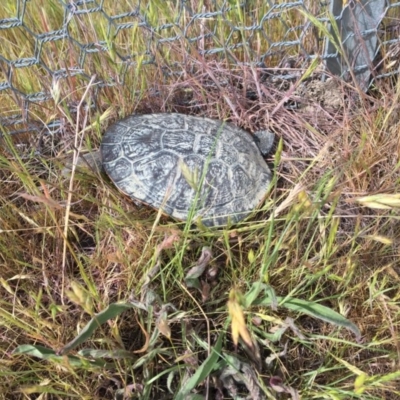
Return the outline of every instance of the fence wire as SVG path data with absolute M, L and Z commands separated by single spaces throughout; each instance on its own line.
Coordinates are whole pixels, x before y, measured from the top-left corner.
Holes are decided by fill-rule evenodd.
M 329 10 L 333 10 L 331 3 L 312 0 L 287 1 L 189 0 L 144 0 L 140 1 L 82 0 L 78 1 L 54 0 L 16 0 L 14 6 L 3 7 L 0 11 L 0 41 L 8 44 L 0 47 L 0 125 L 10 127 L 33 123 L 27 129 L 39 129 L 31 111 L 33 106 L 53 100 L 52 85 L 56 82 L 61 85 L 74 78 L 89 82 L 92 76 L 96 74 L 96 86 L 99 90 L 112 86 L 124 85 L 128 76 L 140 68 L 158 68 L 169 76 L 180 73 L 190 62 L 181 51 L 174 53 L 174 45 L 206 60 L 223 59 L 235 64 L 249 64 L 262 68 L 279 66 L 288 55 L 306 63 L 317 56 L 327 60 L 338 57 L 334 46 L 326 46 L 328 28 L 324 30 L 319 23 L 326 27 L 330 24 Z M 369 26 L 368 30 L 359 32 L 362 37 L 372 33 L 378 38 L 377 50 L 386 62 L 375 74 L 374 80 L 399 74 L 400 42 L 400 2 L 383 0 L 383 14 L 376 26 Z M 104 57 L 116 65 L 115 72 L 107 77 L 107 69 L 103 67 Z M 344 5 L 358 4 L 359 0 L 331 1 L 342 10 Z M 57 120 L 46 124 L 50 133 L 57 127 Z M 345 17 L 340 13 L 334 17 L 339 22 Z M 357 65 L 357 69 L 365 69 L 369 65 Z

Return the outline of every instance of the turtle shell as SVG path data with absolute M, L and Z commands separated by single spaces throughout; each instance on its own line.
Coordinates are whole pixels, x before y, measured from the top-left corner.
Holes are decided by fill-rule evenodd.
M 102 161 L 105 171 L 120 190 L 134 199 L 147 204 L 179 220 L 196 220 L 200 217 L 203 224 L 207 226 L 219 226 L 237 222 L 251 213 L 264 199 L 271 180 L 271 173 L 260 152 L 253 138 L 248 132 L 223 121 L 174 113 L 133 115 L 114 124 L 106 131 L 101 146 Z

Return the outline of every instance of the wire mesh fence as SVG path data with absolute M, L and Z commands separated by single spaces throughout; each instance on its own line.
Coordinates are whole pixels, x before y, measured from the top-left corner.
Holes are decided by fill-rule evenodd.
M 158 69 L 166 79 L 175 79 L 185 70 L 192 68 L 191 57 L 202 58 L 205 62 L 219 60 L 238 65 L 250 65 L 260 68 L 271 68 L 281 65 L 288 56 L 295 57 L 299 66 L 304 66 L 317 57 L 336 68 L 339 62 L 338 48 L 331 44 L 338 39 L 334 29 L 337 22 L 340 29 L 346 22 L 346 10 L 357 10 L 359 4 L 366 5 L 361 0 L 322 2 L 314 0 L 285 1 L 233 0 L 166 0 L 140 1 L 82 0 L 78 1 L 48 0 L 18 0 L 0 10 L 0 39 L 4 45 L 0 49 L 0 124 L 11 132 L 38 129 L 40 116 L 35 107 L 54 101 L 54 84 L 70 86 L 72 91 L 78 81 L 82 86 L 95 76 L 96 91 L 132 84 L 132 76 L 136 76 L 136 84 L 140 85 L 139 71 Z M 370 60 L 355 57 L 357 70 L 374 74 L 374 79 L 399 75 L 400 41 L 400 2 L 377 0 L 368 3 L 380 3 L 374 20 L 359 27 L 358 35 L 364 38 L 372 34 L 375 39 L 372 49 L 372 56 L 380 54 L 379 62 L 371 69 Z M 347 29 L 345 38 L 339 38 L 344 44 L 351 43 L 355 34 Z M 44 121 L 50 133 L 57 127 L 58 120 Z

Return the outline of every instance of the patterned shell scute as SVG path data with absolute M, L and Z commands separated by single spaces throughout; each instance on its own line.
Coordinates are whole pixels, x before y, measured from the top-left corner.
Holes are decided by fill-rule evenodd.
M 179 114 L 150 114 L 131 116 L 112 125 L 106 132 L 101 145 L 102 160 L 105 170 L 120 190 L 136 200 L 141 201 L 178 219 L 184 220 L 201 218 L 202 223 L 207 226 L 219 226 L 237 222 L 247 216 L 263 201 L 271 180 L 271 173 L 251 135 L 245 131 L 222 121 Z

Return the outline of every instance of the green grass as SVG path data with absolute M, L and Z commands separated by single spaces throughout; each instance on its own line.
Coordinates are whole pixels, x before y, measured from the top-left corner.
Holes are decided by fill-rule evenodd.
M 310 101 L 307 108 L 291 111 L 276 105 L 297 94 L 262 82 L 259 70 L 231 65 L 231 59 L 247 62 L 269 50 L 263 34 L 239 29 L 230 37 L 230 26 L 252 26 L 250 15 L 263 15 L 269 10 L 265 1 L 248 2 L 249 10 L 228 9 L 225 15 L 193 21 L 186 33 L 191 37 L 213 32 L 201 43 L 183 39 L 155 44 L 159 38 L 182 35 L 179 23 L 153 31 L 153 41 L 137 17 L 123 17 L 119 23 L 134 23 L 114 38 L 115 30 L 98 12 L 74 17 L 69 32 L 80 43 L 106 41 L 110 51 L 87 54 L 82 66 L 88 76 L 69 76 L 57 82 L 41 67 L 13 69 L 13 83 L 20 92 L 52 91 L 52 99 L 29 106 L 29 118 L 46 122 L 62 120 L 62 132 L 42 137 L 40 157 L 32 150 L 38 147 L 38 133 L 8 136 L 4 126 L 0 152 L 0 399 L 12 399 L 158 399 L 214 399 L 223 392 L 224 398 L 296 398 L 297 393 L 304 399 L 397 399 L 399 395 L 399 231 L 399 125 L 398 110 L 400 84 L 385 80 L 366 97 L 349 88 L 339 88 L 348 96 L 339 110 Z M 212 230 L 173 220 L 146 206 L 138 207 L 115 188 L 108 178 L 97 171 L 79 167 L 68 178 L 61 173 L 69 156 L 97 148 L 106 127 L 113 121 L 132 112 L 182 112 L 229 120 L 251 131 L 269 126 L 281 140 L 269 160 L 274 166 L 274 180 L 267 200 L 251 218 L 235 226 Z M 64 15 L 57 1 L 26 2 L 24 24 L 36 34 L 59 29 Z M 42 44 L 41 61 L 53 70 L 78 65 L 82 52 L 78 42 L 56 41 Z M 2 45 L 1 54 L 10 58 L 31 57 L 35 49 L 31 35 L 23 28 L 1 30 Z M 181 12 L 176 1 L 141 2 L 141 10 L 153 27 L 174 22 Z M 305 17 L 295 9 L 283 13 L 284 22 L 269 23 L 263 32 L 278 40 L 288 25 L 299 25 Z M 20 97 L 3 92 L 0 97 L 1 117 L 21 113 Z M 203 48 L 222 48 L 229 38 L 229 44 L 247 44 L 204 59 L 197 50 Z M 128 2 L 104 3 L 104 12 L 111 16 L 126 11 Z M 0 20 L 17 14 L 15 2 L 9 1 L 0 10 Z M 125 84 L 98 89 L 97 77 Z M 189 2 L 196 12 L 211 11 L 202 1 Z M 149 64 L 148 45 L 158 65 L 169 65 L 167 70 Z M 133 65 L 122 64 L 120 55 L 133 55 Z M 0 81 L 6 80 L 6 65 L 1 62 Z M 188 24 L 191 18 L 183 12 L 180 22 Z M 248 90 L 260 95 L 255 101 L 247 96 Z M 197 66 L 185 69 L 175 61 Z M 86 107 L 96 101 L 96 110 Z M 305 42 L 312 48 L 312 37 Z

